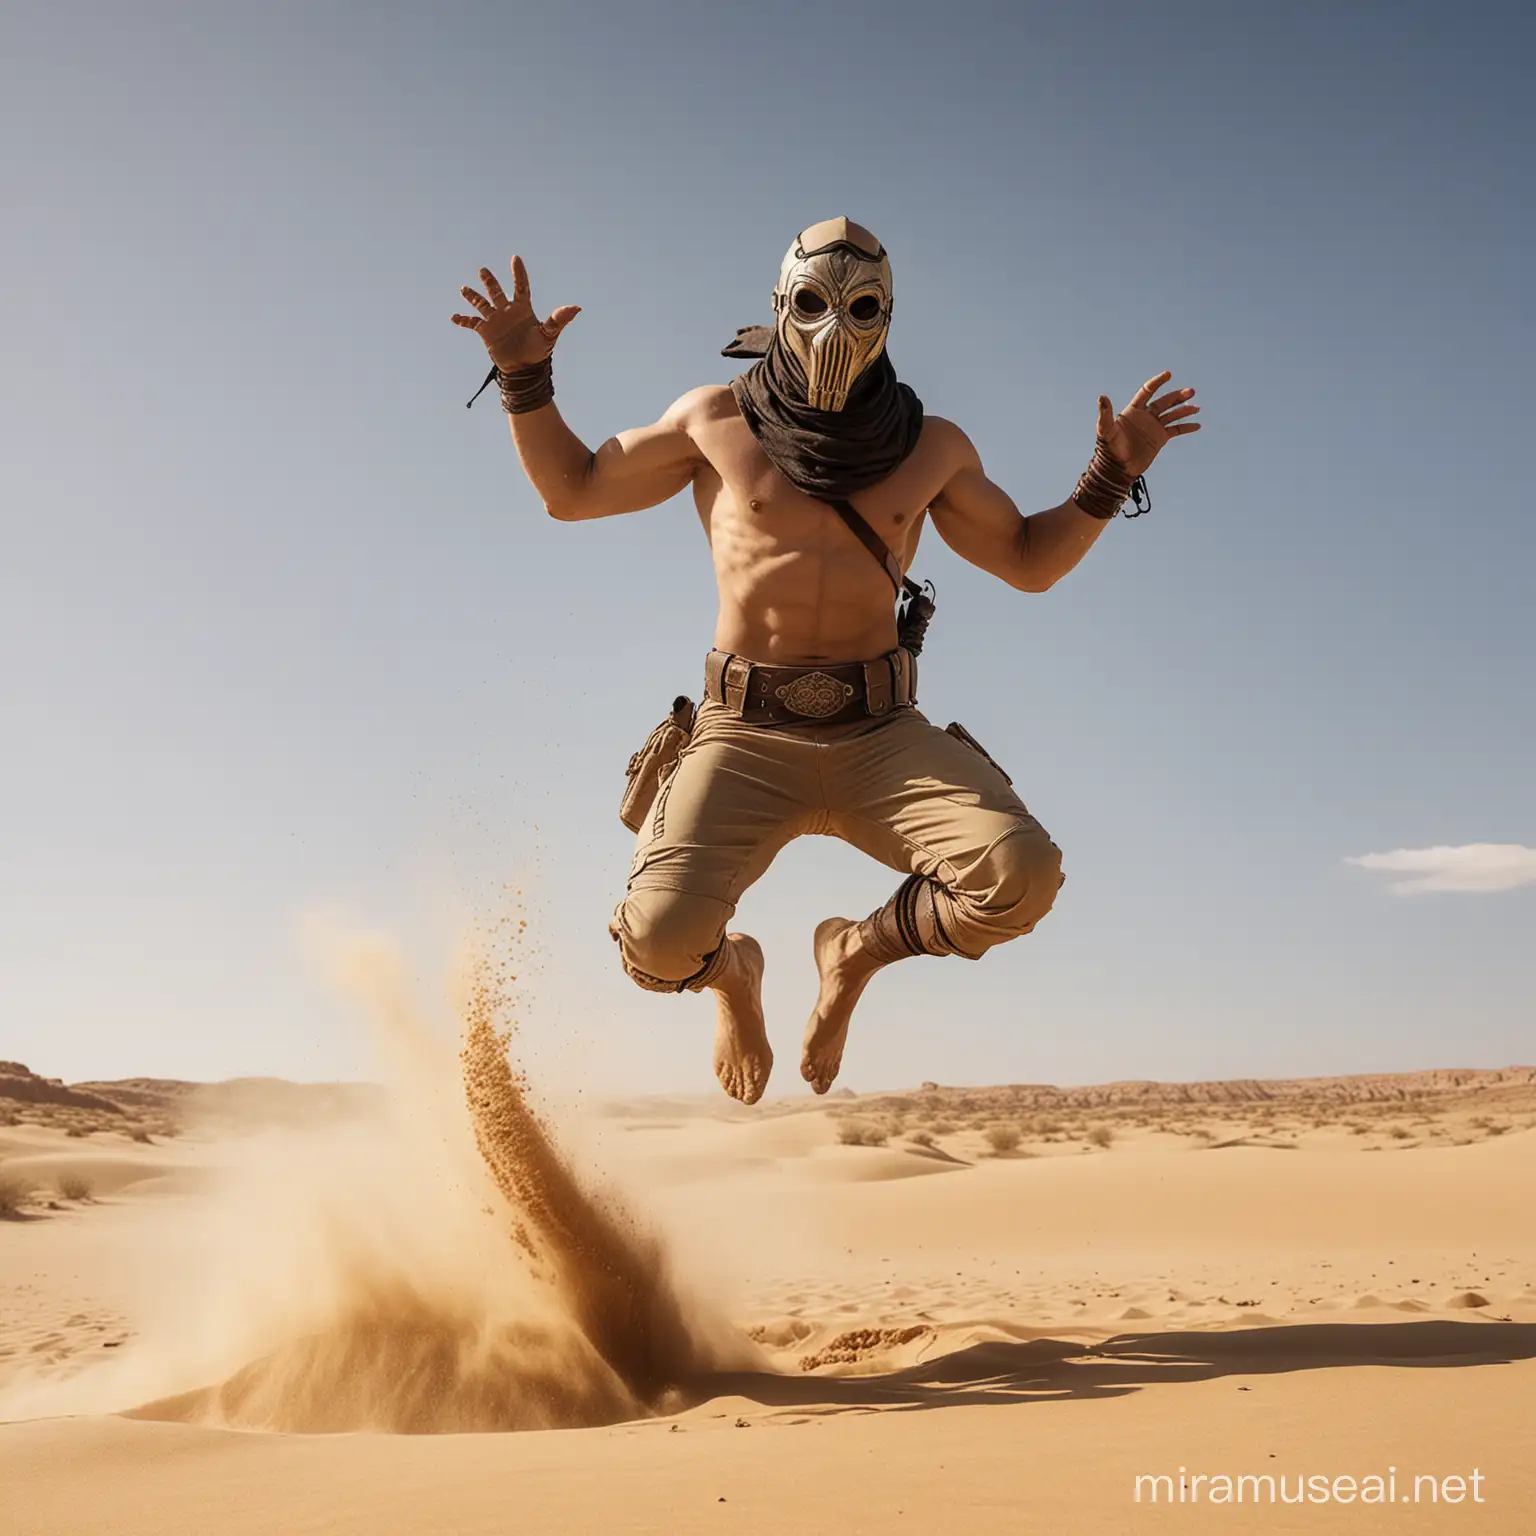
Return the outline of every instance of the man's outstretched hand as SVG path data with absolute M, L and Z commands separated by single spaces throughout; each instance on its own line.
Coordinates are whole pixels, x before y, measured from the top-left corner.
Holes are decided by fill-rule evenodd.
M 526 268 L 520 256 L 513 255 L 511 266 L 514 287 L 510 300 L 491 270 L 480 268 L 479 277 L 486 290 L 485 295 L 467 285 L 460 290 L 463 297 L 476 310 L 476 315 L 452 314 L 453 324 L 478 332 L 496 366 L 507 372 L 534 366 L 548 357 L 563 330 L 580 311 L 579 306 L 561 306 L 542 322 L 535 318 Z
M 1186 403 L 1196 394 L 1193 388 L 1172 390 L 1153 400 L 1153 394 L 1171 379 L 1171 372 L 1165 371 L 1146 382 L 1136 393 L 1125 410 L 1116 415 L 1108 396 L 1100 396 L 1098 404 L 1098 434 L 1106 439 L 1109 452 L 1131 477 L 1139 476 L 1151 465 L 1164 445 L 1174 436 L 1198 431 L 1199 422 L 1181 420 L 1198 414 L 1199 406 Z

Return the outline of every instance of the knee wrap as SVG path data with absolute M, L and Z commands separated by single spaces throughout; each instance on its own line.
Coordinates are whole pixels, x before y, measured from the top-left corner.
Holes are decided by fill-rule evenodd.
M 918 954 L 954 955 L 958 950 L 944 930 L 938 909 L 937 897 L 940 887 L 932 877 L 915 874 L 906 879 L 885 905 L 865 919 L 860 928 L 862 943 L 872 956 L 886 962 Z

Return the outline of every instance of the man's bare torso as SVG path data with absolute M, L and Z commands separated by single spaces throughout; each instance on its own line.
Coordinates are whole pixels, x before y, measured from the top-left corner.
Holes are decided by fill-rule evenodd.
M 828 504 L 798 491 L 773 467 L 741 416 L 731 389 L 721 386 L 694 391 L 679 416 L 699 456 L 692 482 L 695 504 L 712 549 L 719 596 L 716 647 L 760 661 L 787 664 L 819 664 L 870 659 L 896 647 L 895 594 L 889 577 Z M 929 416 L 914 452 L 886 480 L 850 499 L 906 567 L 914 557 L 928 509 L 956 471 L 958 435 L 949 422 Z
M 569 428 L 552 400 L 550 374 L 537 366 L 578 311 L 567 305 L 541 323 L 534 316 L 525 268 L 513 258 L 514 294 L 510 300 L 487 268 L 480 272 L 488 294 L 461 290 L 478 314 L 454 316 L 455 323 L 479 330 L 501 374 L 516 450 L 549 515 L 565 522 L 628 514 L 659 505 L 690 486 L 713 553 L 719 596 L 716 646 L 756 661 L 811 666 L 872 659 L 896 647 L 895 596 L 885 570 L 828 505 L 795 489 L 773 466 L 742 417 L 731 388 L 711 385 L 685 394 L 653 425 L 620 433 L 590 451 Z M 1027 517 L 986 474 L 974 446 L 957 425 L 925 416 L 917 445 L 889 476 L 853 497 L 856 508 L 907 568 L 928 519 L 956 555 L 1021 591 L 1044 592 L 1082 559 L 1118 507 L 1081 507 L 1074 498 Z M 1113 470 L 1089 499 L 1128 490 L 1170 436 L 1196 431 L 1189 388 L 1150 398 L 1170 378 L 1166 371 L 1147 381 L 1120 417 L 1101 395 L 1097 434 Z

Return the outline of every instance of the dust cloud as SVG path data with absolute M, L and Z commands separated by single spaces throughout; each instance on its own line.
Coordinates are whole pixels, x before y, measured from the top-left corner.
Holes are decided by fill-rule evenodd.
M 514 1038 L 509 920 L 470 944 L 453 988 L 459 1047 L 418 1011 L 398 957 L 379 939 L 328 937 L 337 978 L 367 1007 L 388 1061 L 389 1111 L 380 1122 L 250 1139 L 240 1144 L 190 1243 L 179 1284 L 158 1274 L 158 1313 L 122 1357 L 44 1391 L 27 1412 L 128 1411 L 133 1417 L 271 1431 L 440 1433 L 585 1426 L 677 1410 L 702 1373 L 751 1359 L 753 1348 L 673 1279 L 663 1243 L 621 1202 L 571 1166 L 508 1054 Z

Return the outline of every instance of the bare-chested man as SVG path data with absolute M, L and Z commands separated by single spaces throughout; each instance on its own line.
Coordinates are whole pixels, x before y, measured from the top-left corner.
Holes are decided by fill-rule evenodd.
M 822 1094 L 838 1074 L 852 1010 L 872 975 L 895 960 L 922 953 L 979 958 L 989 947 L 1025 933 L 1049 910 L 1062 880 L 1059 851 L 1015 794 L 1007 777 L 969 738 L 934 727 L 915 708 L 915 660 L 899 640 L 894 598 L 928 518 L 955 553 L 1021 592 L 1043 592 L 1079 563 L 1169 438 L 1197 430 L 1192 388 L 1166 390 L 1168 372 L 1148 380 L 1119 414 L 1100 396 L 1094 457 L 1068 500 L 1026 518 L 985 473 L 974 445 L 953 422 L 925 415 L 915 394 L 897 381 L 884 345 L 892 310 L 890 262 L 873 234 L 843 218 L 805 229 L 786 255 L 774 293 L 775 325 L 726 353 L 763 359 L 732 383 L 687 392 L 652 426 L 622 433 L 589 451 L 554 406 L 550 355 L 577 306 L 537 318 L 523 261 L 514 255 L 510 298 L 487 268 L 462 294 L 476 313 L 451 318 L 480 335 L 496 368 L 520 462 L 551 516 L 567 522 L 653 508 L 690 486 L 716 565 L 719 611 L 703 706 L 641 829 L 626 896 L 610 924 L 628 974 L 653 991 L 714 990 L 718 1005 L 715 1070 L 727 1093 L 749 1104 L 761 1097 L 773 1062 L 761 1007 L 762 950 L 752 937 L 726 929 L 742 894 L 790 839 L 807 833 L 839 836 L 907 876 L 889 902 L 862 922 L 832 916 L 814 930 L 820 992 L 802 1043 L 801 1075 Z

